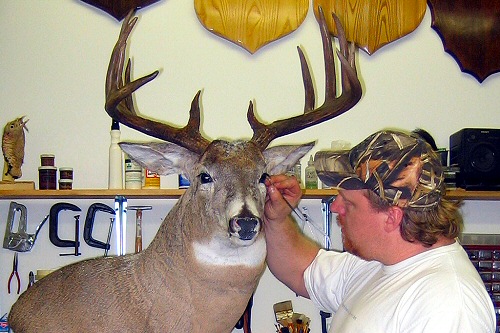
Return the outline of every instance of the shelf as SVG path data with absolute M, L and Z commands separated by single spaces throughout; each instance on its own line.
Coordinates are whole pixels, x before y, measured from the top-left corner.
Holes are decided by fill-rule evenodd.
M 113 199 L 115 196 L 120 195 L 130 198 L 142 198 L 173 199 L 177 199 L 184 193 L 185 189 L 111 189 L 76 189 L 72 190 L 0 190 L 0 199 L 65 199 L 107 199 L 105 198 Z
M 120 190 L 98 189 L 75 189 L 73 190 L 0 190 L 0 200 L 17 199 L 90 199 L 94 198 L 99 199 L 112 199 L 118 195 L 122 195 L 128 198 L 176 199 L 184 193 L 185 189 L 126 189 Z M 446 194 L 446 198 L 456 200 L 487 200 L 500 201 L 500 191 L 468 191 L 461 189 L 456 189 L 452 190 L 448 190 Z M 333 189 L 307 189 L 303 191 L 303 199 L 323 199 L 337 194 L 337 191 Z

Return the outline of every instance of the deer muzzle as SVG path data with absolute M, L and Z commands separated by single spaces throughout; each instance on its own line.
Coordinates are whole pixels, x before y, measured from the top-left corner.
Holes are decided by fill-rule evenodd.
M 242 240 L 251 240 L 259 233 L 261 224 L 261 219 L 256 217 L 235 217 L 230 219 L 229 227 L 229 231 L 231 235 L 237 237 Z

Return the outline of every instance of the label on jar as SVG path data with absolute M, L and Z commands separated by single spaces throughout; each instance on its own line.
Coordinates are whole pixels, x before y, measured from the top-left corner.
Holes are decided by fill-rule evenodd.
M 141 189 L 142 187 L 142 172 L 141 170 L 137 171 L 133 170 L 126 170 L 125 173 L 125 188 L 128 189 Z
M 48 166 L 42 166 L 38 168 L 39 174 L 39 188 L 40 190 L 49 189 L 56 189 L 57 168 L 56 167 Z
M 146 169 L 145 170 L 144 187 L 147 188 L 160 188 L 160 176 L 156 173 L 150 170 Z

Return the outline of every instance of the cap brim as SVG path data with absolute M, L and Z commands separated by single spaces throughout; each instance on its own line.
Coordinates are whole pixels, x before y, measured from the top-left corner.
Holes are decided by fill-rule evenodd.
M 361 180 L 355 172 L 351 164 L 349 157 L 350 150 L 346 150 L 344 151 L 320 151 L 315 154 L 314 164 L 318 177 L 322 182 L 324 184 L 330 187 L 351 190 L 357 190 L 366 188 L 366 184 Z

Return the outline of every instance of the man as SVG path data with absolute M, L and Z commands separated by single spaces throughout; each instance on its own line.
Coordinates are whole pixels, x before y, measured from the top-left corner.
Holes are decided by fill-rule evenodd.
M 329 209 L 336 214 L 346 252 L 324 251 L 302 235 L 292 219 L 290 206 L 296 206 L 300 200 L 301 190 L 295 178 L 282 175 L 272 176 L 266 183 L 268 194 L 265 209 L 265 228 L 268 253 L 267 262 L 272 273 L 280 280 L 299 295 L 309 298 L 319 309 L 333 314 L 330 331 L 336 333 L 447 332 L 464 333 L 495 332 L 496 319 L 492 302 L 479 275 L 456 238 L 462 229 L 462 222 L 459 210 L 460 204 L 444 199 L 443 171 L 438 158 L 427 143 L 418 137 L 395 131 L 382 131 L 374 134 L 349 151 L 336 152 L 326 151 L 317 153 L 315 157 L 316 170 L 323 183 L 339 189 L 339 193 Z

